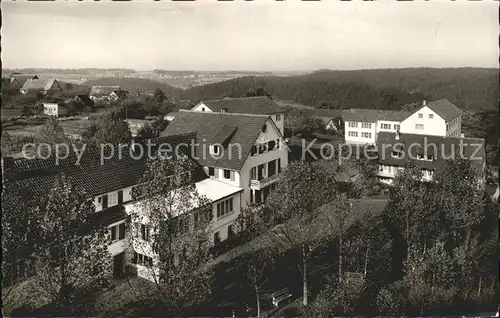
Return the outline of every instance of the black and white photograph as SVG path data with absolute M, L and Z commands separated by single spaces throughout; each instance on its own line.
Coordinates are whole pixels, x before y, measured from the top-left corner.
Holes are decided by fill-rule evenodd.
M 6 0 L 1 2 L 2 315 L 8 317 L 455 317 L 499 317 L 499 195 L 499 1 L 342 1 L 338 0 L 170 1 L 24 1 Z

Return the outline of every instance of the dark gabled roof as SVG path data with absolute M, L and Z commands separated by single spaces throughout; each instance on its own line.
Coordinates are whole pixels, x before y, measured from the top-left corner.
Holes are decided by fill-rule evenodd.
M 207 166 L 219 167 L 239 171 L 246 160 L 262 129 L 270 117 L 266 115 L 257 115 L 226 113 L 189 111 L 181 110 L 161 135 L 165 136 L 195 132 L 196 134 L 196 142 L 200 144 L 196 151 L 198 155 L 197 161 L 201 164 Z M 215 143 L 223 126 L 231 126 L 237 128 L 227 142 L 231 145 L 225 148 L 222 157 L 219 159 L 213 158 L 209 153 L 209 145 Z M 202 151 L 207 154 L 205 157 L 201 156 Z
M 461 114 L 462 114 L 462 110 L 446 99 L 442 99 L 435 101 L 429 102 L 425 105 L 428 107 L 437 114 L 448 122 L 454 119 Z
M 480 159 L 471 158 L 472 164 L 478 172 L 482 173 L 485 161 L 485 139 L 477 138 L 443 137 L 437 136 L 410 134 L 399 134 L 399 140 L 396 140 L 396 133 L 386 132 L 378 132 L 377 143 L 379 154 L 379 163 L 384 164 L 403 167 L 409 164 L 412 164 L 422 169 L 433 170 L 442 168 L 446 165 L 446 161 L 452 157 L 459 160 L 461 151 L 460 145 L 462 140 L 464 157 L 468 158 L 474 155 Z M 390 155 L 394 149 L 393 146 L 399 143 L 403 144 L 395 147 L 401 149 L 404 153 L 403 158 L 394 158 Z M 427 155 L 434 155 L 434 161 L 417 160 L 417 154 L 425 155 L 425 146 L 428 145 Z M 432 144 L 436 145 L 437 150 L 435 153 Z M 382 145 L 391 145 L 391 147 L 385 147 Z M 480 150 L 475 154 L 477 147 Z
M 406 118 L 411 115 L 411 112 L 399 111 L 385 110 L 363 109 L 351 109 L 342 111 L 342 116 L 345 121 L 370 122 L 376 122 L 377 120 L 398 121 L 402 121 Z
M 40 78 L 36 75 L 34 74 L 27 74 L 13 73 L 12 72 L 11 77 L 16 79 L 20 85 L 22 87 L 25 83 L 27 81 L 31 79 L 36 79 Z
M 128 214 L 127 214 L 123 205 L 116 205 L 98 212 L 90 214 L 87 221 L 89 225 L 95 228 L 107 226 L 122 220 L 129 218 Z
M 80 94 L 82 95 L 76 95 L 75 98 L 78 98 L 83 105 L 88 106 L 94 106 L 94 102 L 89 96 L 85 94 Z
M 14 90 L 18 90 L 22 87 L 21 86 L 17 80 L 18 79 L 14 78 L 10 77 L 12 78 L 2 78 L 2 85 L 1 90 L 4 91 Z
M 30 79 L 26 81 L 22 87 L 23 90 L 48 90 L 52 87 L 55 82 L 58 82 L 54 79 Z
M 202 102 L 210 108 L 214 112 L 220 112 L 224 110 L 229 113 L 252 114 L 272 114 L 281 113 L 285 111 L 279 106 L 270 98 L 266 96 L 259 96 L 257 97 L 231 98 L 227 98 L 216 100 L 207 100 Z
M 144 155 L 140 156 L 135 152 L 131 157 L 129 146 L 123 147 L 120 158 L 117 146 L 113 157 L 101 164 L 101 158 L 100 149 L 87 147 L 78 165 L 76 165 L 77 157 L 72 150 L 66 159 L 60 159 L 59 164 L 56 164 L 54 155 L 48 159 L 21 159 L 15 160 L 9 169 L 9 177 L 29 189 L 33 195 L 43 195 L 51 188 L 59 175 L 64 174 L 73 182 L 75 186 L 85 191 L 89 197 L 93 197 L 137 184 L 146 170 L 148 157 L 146 145 L 143 145 Z M 169 143 L 173 148 L 180 143 L 189 144 L 191 139 L 195 138 L 194 134 L 183 134 L 185 135 L 170 136 L 151 141 L 158 146 L 163 143 Z M 153 155 L 156 148 L 151 147 Z M 185 151 L 186 155 L 190 155 L 190 151 Z M 196 177 L 200 176 L 198 170 Z M 106 157 L 110 154 L 105 152 Z

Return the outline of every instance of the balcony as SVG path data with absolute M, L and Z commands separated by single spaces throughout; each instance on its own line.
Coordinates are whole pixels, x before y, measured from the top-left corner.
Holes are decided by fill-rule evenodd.
M 280 174 L 276 174 L 270 177 L 264 178 L 260 180 L 250 180 L 250 189 L 255 190 L 260 190 L 276 182 L 279 178 Z

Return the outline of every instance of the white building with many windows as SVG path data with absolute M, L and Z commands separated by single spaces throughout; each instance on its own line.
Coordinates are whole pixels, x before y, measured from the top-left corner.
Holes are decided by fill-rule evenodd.
M 401 127 L 400 132 L 406 134 L 413 134 L 437 136 L 461 137 L 461 123 L 462 111 L 456 106 L 446 99 L 441 100 L 433 101 L 428 103 L 424 100 L 421 107 L 401 122 Z
M 343 112 L 345 136 L 345 142 L 348 144 L 375 144 L 379 132 L 395 132 L 400 129 L 401 122 L 411 113 L 400 111 L 362 109 L 351 109 Z
M 259 203 L 264 201 L 282 169 L 288 165 L 288 148 L 284 142 L 283 137 L 271 116 L 264 115 L 189 111 L 181 110 L 162 134 L 166 136 L 192 132 L 196 132 L 196 159 L 204 168 L 206 172 L 210 177 L 243 189 L 242 200 L 242 206 L 252 203 Z

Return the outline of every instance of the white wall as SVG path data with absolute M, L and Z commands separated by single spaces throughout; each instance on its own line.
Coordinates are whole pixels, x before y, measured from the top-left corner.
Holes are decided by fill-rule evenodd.
M 127 249 L 128 245 L 127 241 L 128 235 L 129 235 L 125 229 L 125 238 L 120 240 L 118 236 L 119 232 L 117 232 L 117 240 L 108 245 L 108 250 L 111 255 L 114 256 L 123 252 Z M 118 226 L 125 223 L 125 220 L 121 220 L 121 221 L 111 224 L 108 227 L 108 231 L 110 231 L 111 227 Z
M 211 226 L 211 230 L 210 241 L 213 245 L 214 241 L 214 234 L 219 231 L 219 236 L 221 241 L 227 240 L 228 236 L 228 226 L 233 225 L 241 212 L 241 198 L 242 192 L 240 192 L 235 194 L 219 200 L 212 203 L 213 220 Z M 218 218 L 217 217 L 217 204 L 233 197 L 233 210 L 230 214 L 226 214 Z M 233 226 L 233 227 L 236 232 L 236 228 Z
M 117 200 L 115 204 L 111 204 L 109 198 L 111 194 L 115 194 L 117 199 L 118 197 L 118 191 L 123 189 L 123 203 L 125 203 L 132 200 L 132 196 L 131 191 L 132 191 L 132 187 L 128 187 L 117 190 L 105 194 L 107 195 L 108 195 L 108 208 L 119 204 Z M 98 199 L 100 197 L 104 195 L 104 194 L 102 194 L 94 198 L 95 211 L 97 212 L 102 211 L 102 204 L 99 204 Z
M 445 120 L 436 113 L 426 106 L 424 106 L 416 111 L 410 116 L 404 120 L 401 124 L 401 133 L 412 134 L 428 135 L 439 136 L 446 136 L 446 125 Z M 416 129 L 416 124 L 422 124 L 424 125 L 423 129 Z M 419 114 L 422 114 L 423 118 L 419 118 Z M 433 118 L 429 118 L 429 114 L 433 116 Z
M 376 129 L 377 127 L 376 122 L 364 122 L 371 124 L 370 128 L 363 128 L 363 122 L 345 121 L 345 127 L 344 125 L 345 135 L 345 142 L 352 144 L 371 144 L 375 143 L 376 139 Z M 371 138 L 363 137 L 363 133 L 371 133 Z M 357 132 L 357 137 L 350 136 L 350 132 Z M 350 123 L 357 123 L 357 127 L 349 127 Z
M 200 103 L 194 106 L 191 110 L 196 111 L 201 111 L 212 112 L 212 110 L 202 102 L 200 102 Z
M 278 149 L 269 151 L 265 153 L 254 156 L 249 156 L 240 170 L 240 187 L 244 189 L 242 197 L 242 207 L 246 206 L 250 201 L 250 188 L 251 168 L 270 161 L 280 158 L 281 160 L 281 169 L 283 170 L 288 164 L 288 150 L 278 130 L 272 125 L 271 126 L 268 120 L 268 128 L 266 132 L 261 132 L 257 140 L 263 142 L 280 139 L 280 148 Z

